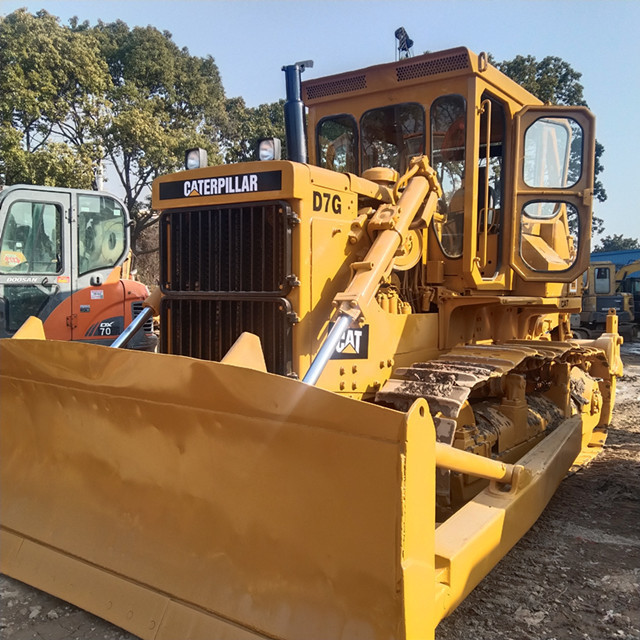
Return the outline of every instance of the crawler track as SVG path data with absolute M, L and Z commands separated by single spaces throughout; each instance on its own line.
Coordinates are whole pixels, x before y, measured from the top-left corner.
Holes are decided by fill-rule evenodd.
M 598 349 L 581 347 L 571 342 L 512 341 L 501 345 L 469 345 L 457 347 L 432 361 L 415 363 L 409 367 L 396 369 L 395 374 L 402 379 L 390 378 L 376 397 L 377 402 L 388 403 L 400 410 L 407 410 L 417 398 L 424 397 L 429 401 L 433 415 L 439 413 L 450 418 L 456 418 L 462 405 L 472 392 L 486 386 L 510 373 L 527 374 L 555 361 L 576 364 L 598 357 L 605 358 L 604 353 Z
M 559 381 L 551 369 L 560 362 L 575 365 L 587 373 L 595 360 L 607 361 L 604 352 L 597 348 L 581 346 L 573 342 L 527 341 L 512 341 L 499 345 L 469 345 L 457 347 L 432 361 L 417 363 L 394 372 L 398 378 L 389 379 L 376 396 L 377 402 L 406 412 L 417 398 L 425 398 L 428 402 L 436 430 L 437 441 L 512 463 L 558 426 L 567 416 L 560 404 L 572 402 L 572 412 L 580 412 L 583 405 L 589 403 L 589 394 L 585 394 L 583 379 L 567 377 Z M 447 508 L 458 500 L 453 496 L 451 472 L 438 468 L 436 489 L 440 506 Z M 521 413 L 511 414 L 500 402 L 509 396 L 507 377 L 516 374 L 520 388 L 513 399 L 515 405 L 520 403 Z M 547 394 L 554 383 L 557 387 L 554 402 Z M 484 485 L 476 482 L 478 490 Z M 461 483 L 469 485 L 470 479 Z
M 429 362 L 415 363 L 409 367 L 397 369 L 394 374 L 400 378 L 390 378 L 376 396 L 376 401 L 405 412 L 417 398 L 425 398 L 428 402 L 435 421 L 439 440 L 448 441 L 452 436 L 452 426 L 458 417 L 463 404 L 471 397 L 502 396 L 501 379 L 511 373 L 524 375 L 539 388 L 549 387 L 550 382 L 544 375 L 553 362 L 564 362 L 588 368 L 587 364 L 595 359 L 605 360 L 605 354 L 599 349 L 581 346 L 572 342 L 526 341 L 511 341 L 500 345 L 467 345 L 458 347 Z

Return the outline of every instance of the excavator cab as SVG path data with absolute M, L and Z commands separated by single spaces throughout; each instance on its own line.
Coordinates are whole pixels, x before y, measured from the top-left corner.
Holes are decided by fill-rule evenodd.
M 34 316 L 42 321 L 45 335 L 50 339 L 83 341 L 110 344 L 142 309 L 142 303 L 148 294 L 146 286 L 129 278 L 130 224 L 128 212 L 120 201 L 108 194 L 70 189 L 16 185 L 0 191 L 0 336 L 9 337 L 15 334 L 29 317 Z M 139 348 L 154 349 L 157 341 L 151 325 L 138 338 Z

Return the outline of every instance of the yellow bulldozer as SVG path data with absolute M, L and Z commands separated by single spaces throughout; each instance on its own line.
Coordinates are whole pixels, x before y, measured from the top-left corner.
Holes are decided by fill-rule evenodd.
M 1 490 L 0 567 L 3 572 L 75 604 L 145 639 L 433 639 L 439 622 L 452 611 L 533 524 L 571 466 L 586 461 L 601 449 L 612 414 L 616 379 L 622 373 L 616 315 L 608 315 L 606 332 L 596 340 L 574 340 L 569 317 L 581 308 L 576 282 L 589 263 L 594 164 L 594 118 L 586 108 L 546 106 L 489 64 L 486 55 L 458 48 L 301 82 L 307 62 L 286 66 L 287 160 L 280 160 L 278 140 L 264 140 L 257 161 L 209 168 L 198 149 L 189 155 L 187 170 L 155 180 L 152 206 L 161 212 L 160 286 L 137 321 L 157 312 L 161 320 L 160 354 L 28 338 L 1 340 Z M 136 329 L 136 322 L 113 345 L 122 348 Z

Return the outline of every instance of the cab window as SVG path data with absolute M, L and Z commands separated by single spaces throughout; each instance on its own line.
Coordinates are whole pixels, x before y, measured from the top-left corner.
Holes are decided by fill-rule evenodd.
M 406 103 L 371 110 L 364 113 L 361 119 L 360 128 L 362 143 L 362 171 L 375 167 L 386 167 L 394 169 L 402 174 L 407 170 L 410 161 L 413 157 L 423 155 L 425 151 L 425 115 L 423 105 L 412 103 Z
M 12 203 L 7 216 L 0 248 L 0 273 L 6 274 L 10 273 L 41 274 L 62 272 L 62 211 L 57 205 L 49 203 L 20 201 Z
M 540 193 L 540 199 L 525 203 L 521 211 L 520 231 L 521 235 L 520 254 L 526 265 L 534 271 L 547 272 L 559 272 L 569 270 L 575 263 L 579 253 L 580 227 L 580 216 L 576 205 L 553 196 L 553 191 Z M 522 167 L 522 176 L 525 186 L 536 189 L 567 189 L 577 184 L 582 176 L 582 168 L 584 132 L 579 124 L 571 117 L 539 117 L 526 129 L 524 137 L 524 155 Z
M 610 273 L 608 267 L 597 267 L 595 270 L 595 279 L 594 288 L 596 294 L 610 294 Z
M 317 132 L 318 165 L 333 171 L 357 173 L 357 125 L 355 119 L 349 115 L 338 115 L 323 119 L 318 125 Z
M 114 267 L 119 261 L 125 250 L 125 227 L 126 221 L 122 206 L 116 201 L 108 196 L 90 195 L 78 195 L 78 255 L 79 275 L 99 269 Z
M 570 118 L 559 118 L 547 117 L 536 120 L 525 132 L 524 144 L 525 150 L 524 181 L 527 186 L 537 188 L 566 188 L 574 186 L 581 178 L 583 135 L 582 129 L 576 121 Z
M 464 192 L 463 188 L 466 153 L 466 100 L 460 95 L 448 95 L 437 99 L 431 106 L 431 163 L 437 174 L 443 193 L 439 208 L 442 219 L 434 223 L 433 227 L 444 254 L 449 257 L 456 258 L 462 256 L 464 224 Z
M 580 235 L 580 221 L 576 207 L 572 203 L 557 201 L 530 201 L 523 206 L 521 217 L 521 232 L 520 253 L 526 265 L 534 271 L 566 271 L 575 263 L 578 252 L 578 246 Z

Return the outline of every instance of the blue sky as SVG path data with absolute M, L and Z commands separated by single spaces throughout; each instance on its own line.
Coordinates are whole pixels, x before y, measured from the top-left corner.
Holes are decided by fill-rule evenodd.
M 149 24 L 172 33 L 175 43 L 198 56 L 212 55 L 218 65 L 227 97 L 242 95 L 250 106 L 277 100 L 284 95 L 284 78 L 280 67 L 300 60 L 313 59 L 316 65 L 305 73 L 306 79 L 394 60 L 395 29 L 403 25 L 413 40 L 415 54 L 458 46 L 490 52 L 499 60 L 530 54 L 540 59 L 548 55 L 560 56 L 581 73 L 587 102 L 597 118 L 597 139 L 605 146 L 603 182 L 608 195 L 607 203 L 595 203 L 594 212 L 605 220 L 605 234 L 622 234 L 640 239 L 640 207 L 635 189 L 638 182 L 635 159 L 640 150 L 640 132 L 636 109 L 640 108 L 640 1 L 636 0 L 253 0 L 50 0 L 30 1 L 0 0 L 0 14 L 4 15 L 24 5 L 31 13 L 43 8 L 66 23 L 73 15 L 88 22 L 122 20 L 130 26 Z

